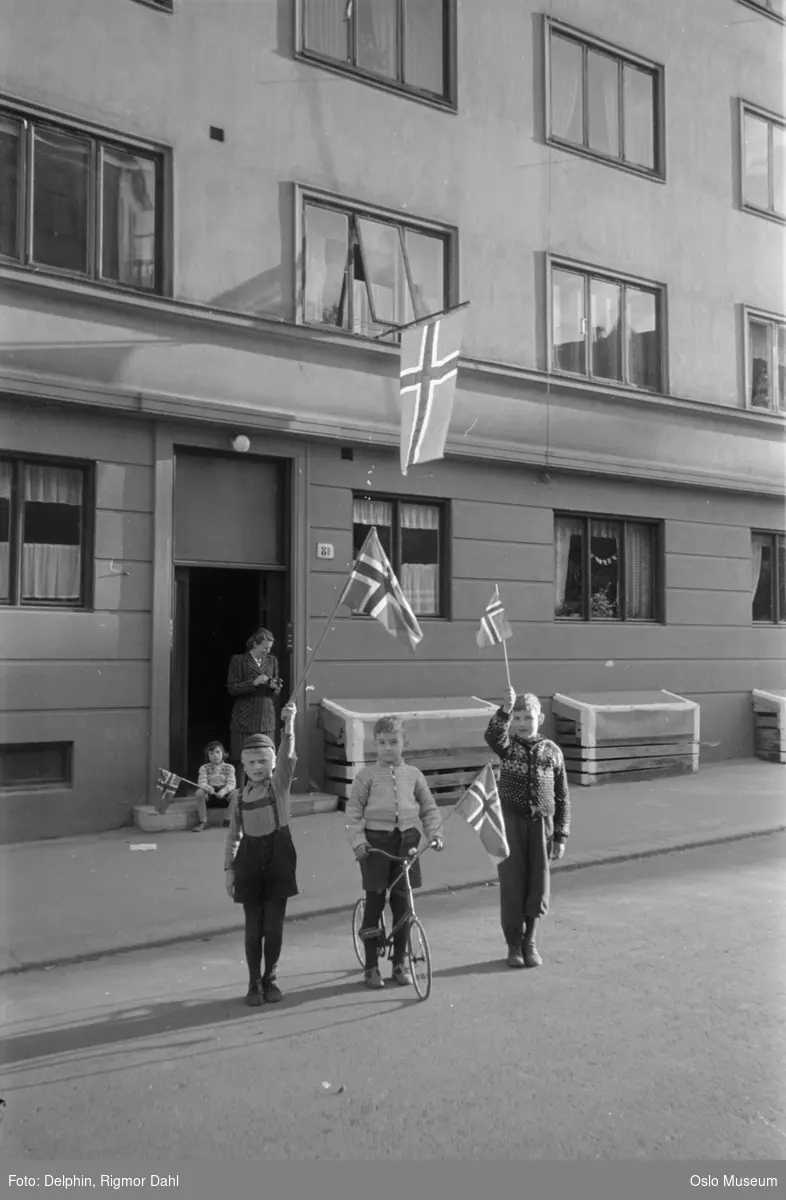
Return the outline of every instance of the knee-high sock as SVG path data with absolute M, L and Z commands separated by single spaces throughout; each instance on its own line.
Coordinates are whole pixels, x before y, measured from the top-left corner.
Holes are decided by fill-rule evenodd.
M 275 981 L 277 965 L 280 957 L 283 939 L 283 931 L 287 900 L 273 900 L 266 903 L 264 907 L 263 927 L 265 972 L 263 978 L 263 983 L 269 983 Z
M 263 910 L 260 905 L 244 904 L 245 924 L 245 954 L 249 972 L 249 982 L 253 984 L 260 981 L 261 975 L 263 924 Z

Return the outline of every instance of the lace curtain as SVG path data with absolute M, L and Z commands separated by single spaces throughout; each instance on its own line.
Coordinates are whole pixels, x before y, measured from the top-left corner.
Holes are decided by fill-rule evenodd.
M 579 518 L 558 518 L 555 525 L 555 611 L 559 611 L 566 604 L 566 589 L 571 540 L 571 536 L 581 536 L 583 529 L 583 521 Z
M 761 576 L 763 552 L 765 540 L 764 536 L 760 534 L 752 534 L 751 589 L 751 598 L 754 599 L 758 590 Z
M 22 549 L 22 599 L 47 600 L 78 600 L 81 589 L 81 544 L 35 543 L 24 542 Z M 24 474 L 24 502 L 54 505 L 82 506 L 82 475 L 80 471 L 56 467 L 27 465 Z
M 626 589 L 626 617 L 633 619 L 652 619 L 653 613 L 653 532 L 651 527 L 646 525 L 628 524 L 626 528 Z

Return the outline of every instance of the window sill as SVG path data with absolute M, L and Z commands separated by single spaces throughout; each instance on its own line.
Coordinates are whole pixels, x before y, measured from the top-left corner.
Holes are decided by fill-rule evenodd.
M 145 288 L 140 288 L 103 278 L 95 278 L 89 275 L 36 264 L 27 265 L 22 263 L 17 259 L 0 255 L 0 266 L 22 277 L 34 278 L 54 283 L 61 282 L 74 287 L 99 288 L 103 291 L 122 296 L 138 297 L 153 300 L 166 298 L 163 292 Z
M 561 369 L 552 367 L 549 373 L 551 377 L 593 386 L 600 389 L 612 389 L 616 392 L 623 392 L 633 396 L 662 397 L 668 397 L 669 393 L 660 389 L 640 387 L 620 381 L 571 372 Z
M 751 10 L 771 19 L 782 25 L 786 23 L 786 17 L 762 5 L 755 2 L 755 0 L 739 0 L 740 3 Z
M 136 3 L 141 4 L 147 7 L 155 9 L 159 11 L 172 14 L 174 5 L 173 0 L 145 0 L 135 0 Z
M 458 113 L 457 103 L 453 99 L 426 92 L 374 74 L 349 64 L 344 64 L 308 51 L 300 50 L 295 53 L 296 60 L 314 68 L 323 69 L 346 79 L 350 79 L 390 94 L 398 95 L 404 98 L 444 112 Z
M 631 164 L 624 161 L 586 148 L 550 135 L 546 139 L 546 144 L 555 149 L 567 152 L 601 165 L 614 168 L 623 172 L 661 185 L 666 183 L 666 171 L 657 169 L 652 170 Z
M 573 617 L 562 617 L 554 616 L 553 622 L 574 626 L 595 626 L 599 625 L 608 626 L 632 626 L 637 628 L 643 626 L 665 626 L 667 622 L 654 619 L 637 619 L 629 618 L 625 620 L 618 618 L 601 618 L 597 617 L 589 619 Z
M 781 215 L 777 213 L 762 209 L 750 204 L 742 203 L 741 210 L 746 213 L 764 219 L 781 226 L 786 225 L 786 215 Z

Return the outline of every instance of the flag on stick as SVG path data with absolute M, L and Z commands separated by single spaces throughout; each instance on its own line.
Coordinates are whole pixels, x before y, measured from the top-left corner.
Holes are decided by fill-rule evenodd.
M 159 811 L 165 811 L 183 781 L 181 777 L 163 768 L 158 769 L 157 786 L 161 793 L 161 797 L 159 806 Z
M 456 809 L 479 836 L 485 849 L 495 866 L 506 859 L 510 853 L 496 782 L 490 762 L 480 772 L 456 805 Z
M 497 587 L 494 595 L 487 606 L 485 612 L 480 621 L 480 626 L 476 637 L 476 641 L 479 648 L 496 645 L 501 643 L 511 636 L 512 630 L 507 620 Z
M 339 601 L 354 612 L 367 614 L 378 620 L 392 636 L 397 637 L 400 632 L 406 633 L 411 649 L 415 650 L 423 635 L 415 615 L 406 599 L 377 535 L 376 528 L 372 527 L 351 569 L 350 577 Z
M 442 458 L 452 413 L 466 304 L 455 309 L 401 331 L 400 393 L 402 404 L 401 445 L 400 450 L 402 474 L 406 476 L 409 466 Z

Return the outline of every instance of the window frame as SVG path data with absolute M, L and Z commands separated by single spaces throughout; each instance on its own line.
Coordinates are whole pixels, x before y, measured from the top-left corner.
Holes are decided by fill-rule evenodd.
M 443 91 L 441 95 L 408 83 L 402 79 L 391 80 L 355 64 L 330 57 L 306 46 L 306 25 L 305 0 L 298 0 L 294 6 L 295 16 L 294 58 L 309 64 L 338 74 L 433 107 L 454 112 L 458 112 L 457 85 L 458 55 L 457 50 L 457 0 L 442 0 L 443 12 Z M 403 77 L 405 67 L 405 29 L 404 22 L 405 0 L 397 0 L 397 66 Z M 353 20 L 352 46 L 357 45 Z M 352 3 L 353 15 L 356 10 Z
M 547 15 L 544 19 L 544 140 L 546 144 L 556 147 L 656 182 L 666 183 L 665 73 L 665 65 L 645 58 Z M 616 59 L 619 74 L 624 64 L 646 72 L 653 76 L 653 169 L 627 161 L 624 157 L 610 155 L 584 144 L 587 137 L 588 106 L 587 101 L 588 88 L 587 53 L 590 49 Z M 582 49 L 582 71 L 583 141 L 580 145 L 552 133 L 552 86 L 551 43 L 552 33 L 577 43 Z M 618 90 L 618 123 L 621 151 L 624 156 L 624 96 L 621 86 Z
M 583 521 L 582 582 L 581 616 L 558 616 L 553 604 L 552 621 L 572 625 L 593 625 L 614 626 L 626 624 L 635 626 L 650 625 L 665 625 L 665 587 L 664 520 L 607 513 L 586 513 L 554 508 L 552 512 L 552 559 L 554 564 L 556 553 L 556 523 L 558 519 L 579 520 Z M 618 602 L 621 616 L 609 618 L 593 617 L 591 610 L 591 574 L 590 527 L 592 521 L 604 521 L 617 522 L 621 527 Z M 653 616 L 648 618 L 626 617 L 625 612 L 626 605 L 625 578 L 626 528 L 628 524 L 646 525 L 653 529 Z
M 171 234 L 171 153 L 166 146 L 142 138 L 132 137 L 32 105 L 20 104 L 7 94 L 0 92 L 0 118 L 20 126 L 17 167 L 17 253 L 13 255 L 0 254 L 0 265 L 40 276 L 48 276 L 155 299 L 172 295 Z M 86 271 L 74 270 L 38 262 L 33 256 L 34 220 L 34 140 L 36 131 L 51 132 L 63 136 L 85 139 L 89 145 L 86 216 Z M 101 259 L 103 227 L 103 153 L 107 150 L 136 154 L 154 160 L 157 168 L 155 202 L 156 228 L 155 267 L 157 281 L 155 288 L 145 288 L 103 276 Z
M 548 374 L 611 389 L 622 389 L 633 394 L 654 396 L 669 395 L 668 356 L 668 322 L 667 289 L 665 284 L 556 255 L 547 254 L 547 303 L 546 322 L 547 352 L 546 361 Z M 656 298 L 656 314 L 659 332 L 659 358 L 660 379 L 658 388 L 650 388 L 627 382 L 625 378 L 628 362 L 627 339 L 627 321 L 623 294 L 620 307 L 621 317 L 621 364 L 623 379 L 617 380 L 591 374 L 590 282 L 593 278 L 625 287 L 629 286 L 654 294 Z M 569 371 L 555 365 L 554 340 L 554 285 L 553 278 L 555 269 L 585 276 L 585 351 L 587 370 L 583 373 Z
M 1 452 L 0 460 L 12 464 L 12 478 L 9 508 L 9 600 L 0 600 L 0 613 L 11 610 L 25 610 L 92 611 L 94 600 L 95 493 L 95 464 L 84 460 Z M 83 480 L 82 503 L 82 519 L 80 595 L 78 602 L 69 601 L 22 599 L 22 573 L 20 568 L 24 526 L 23 517 L 24 501 L 22 497 L 22 473 L 26 465 L 61 468 L 81 471 Z
M 381 335 L 358 332 L 340 326 L 306 320 L 306 275 L 307 257 L 306 234 L 306 206 L 310 204 L 342 213 L 348 219 L 360 217 L 395 225 L 399 230 L 404 229 L 441 238 L 444 244 L 443 273 L 443 302 L 445 310 L 456 303 L 457 287 L 459 276 L 458 249 L 458 231 L 456 227 L 348 198 L 296 183 L 295 188 L 295 251 L 296 301 L 295 322 L 303 328 L 328 332 L 358 340 L 390 346 L 399 345 L 398 328 L 392 325 L 390 333 Z M 405 265 L 410 279 L 408 260 Z
M 772 565 L 770 587 L 770 597 L 772 617 L 757 620 L 753 616 L 753 605 L 755 598 L 755 592 L 751 597 L 751 624 L 755 627 L 780 627 L 786 625 L 786 610 L 781 615 L 780 608 L 780 590 L 778 544 L 779 538 L 786 538 L 786 530 L 767 530 L 751 527 L 751 553 L 754 535 L 769 539 L 771 547 L 771 559 Z
M 8 751 L 22 750 L 28 753 L 56 747 L 62 752 L 62 776 L 40 779 L 18 779 L 7 782 L 0 774 L 0 794 L 4 793 L 72 789 L 73 782 L 74 743 L 69 741 L 40 742 L 21 743 L 17 742 L 0 744 L 0 760 L 4 759 Z
M 768 150 L 767 154 L 768 180 L 768 195 L 770 202 L 774 204 L 773 137 L 773 127 L 778 126 L 786 134 L 786 117 L 773 112 L 740 98 L 739 103 L 739 126 L 740 152 L 739 156 L 740 172 L 740 206 L 743 211 L 780 224 L 786 224 L 786 210 L 782 214 L 773 208 L 763 208 L 746 200 L 745 153 L 745 119 L 747 114 L 768 124 Z M 786 195 L 786 185 L 784 189 Z
M 351 501 L 353 505 L 355 500 L 369 500 L 392 504 L 391 529 L 391 566 L 400 584 L 401 564 L 401 530 L 399 507 L 401 503 L 411 503 L 436 507 L 440 513 L 439 539 L 440 555 L 438 586 L 439 614 L 414 614 L 419 622 L 452 621 L 452 569 L 451 502 L 445 499 L 407 494 L 380 493 L 354 488 L 351 492 Z M 351 615 L 366 619 L 367 614 L 358 613 Z M 354 532 L 354 519 L 350 528 Z
M 742 5 L 774 20 L 781 24 L 786 24 L 786 14 L 782 14 L 773 9 L 768 7 L 762 0 L 738 0 Z
M 754 413 L 769 413 L 786 417 L 786 389 L 782 397 L 778 397 L 777 337 L 772 338 L 770 350 L 771 360 L 769 364 L 773 383 L 771 401 L 767 408 L 752 404 L 752 382 L 753 356 L 751 350 L 751 323 L 755 322 L 768 325 L 774 329 L 778 327 L 786 328 L 786 316 L 775 314 L 749 306 L 743 305 L 744 366 L 745 408 Z

